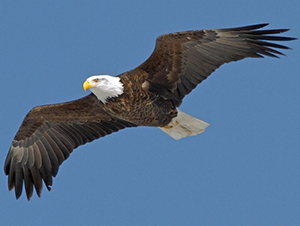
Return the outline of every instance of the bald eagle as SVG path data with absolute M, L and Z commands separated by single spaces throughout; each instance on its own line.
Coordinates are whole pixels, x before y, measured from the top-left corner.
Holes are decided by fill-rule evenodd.
M 8 178 L 8 190 L 15 188 L 15 193 L 17 200 L 22 192 L 24 183 L 28 201 L 32 195 L 34 186 L 38 196 L 40 197 L 43 181 L 48 190 L 51 189 L 53 177 L 57 175 L 59 167 L 69 156 L 72 151 L 79 146 L 122 129 L 130 127 L 143 126 L 149 126 L 158 127 L 173 138 L 177 139 L 198 134 L 204 131 L 209 124 L 182 112 L 178 108 L 182 102 L 183 98 L 220 66 L 225 63 L 241 60 L 248 57 L 261 57 L 265 56 L 276 57 L 283 54 L 275 49 L 289 49 L 288 47 L 268 41 L 287 41 L 294 40 L 294 38 L 273 35 L 288 31 L 288 29 L 260 30 L 268 24 L 255 25 L 226 29 L 217 29 L 197 30 L 160 35 L 157 39 L 154 51 L 146 61 L 136 68 L 115 77 L 107 75 L 98 75 L 90 77 L 83 84 L 84 90 L 90 89 L 91 94 L 77 100 L 59 104 L 40 106 L 33 108 L 26 116 L 14 138 L 5 161 L 4 171 Z

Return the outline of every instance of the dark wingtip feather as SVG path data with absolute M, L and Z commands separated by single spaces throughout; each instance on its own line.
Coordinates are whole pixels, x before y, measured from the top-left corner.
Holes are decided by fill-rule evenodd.
M 285 56 L 286 55 L 274 49 L 275 48 L 284 49 L 291 49 L 289 47 L 275 43 L 272 42 L 277 41 L 289 41 L 296 40 L 297 38 L 281 36 L 275 35 L 278 34 L 283 33 L 288 31 L 291 29 L 280 29 L 258 30 L 253 30 L 250 29 L 246 30 L 234 31 L 234 33 L 248 41 L 256 49 L 258 53 L 267 56 L 271 57 L 280 58 L 276 55 L 281 55 Z M 264 27 L 259 25 L 255 26 L 254 24 L 254 27 L 259 28 Z M 266 24 L 260 24 L 263 25 L 268 25 Z M 273 48 L 269 48 L 269 47 L 273 47 Z
M 269 25 L 269 23 L 263 23 L 259 24 L 253 25 L 241 27 L 242 29 L 240 30 L 254 30 L 259 29 L 265 27 Z
M 22 188 L 21 190 L 16 188 L 15 189 L 15 195 L 16 199 L 20 199 L 18 198 L 20 197 L 22 193 Z
M 257 24 L 253 25 L 245 26 L 240 27 L 232 28 L 219 29 L 219 30 L 224 31 L 245 31 L 256 30 L 264 27 L 270 24 L 268 23 L 260 23 L 262 24 Z
M 251 30 L 243 31 L 243 33 L 248 33 L 248 32 L 252 34 L 274 34 L 283 33 L 288 31 L 291 29 L 266 29 L 264 30 Z
M 21 165 L 20 164 L 19 162 L 17 165 L 16 163 L 15 170 L 15 174 L 14 178 L 15 184 L 15 194 L 17 199 L 21 196 L 23 187 L 23 179 L 24 179 Z

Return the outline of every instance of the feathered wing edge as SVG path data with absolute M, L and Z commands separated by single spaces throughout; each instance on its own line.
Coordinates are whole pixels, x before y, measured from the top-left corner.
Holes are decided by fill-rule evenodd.
M 296 38 L 277 36 L 276 35 L 287 31 L 290 29 L 257 30 L 269 24 L 259 24 L 254 25 L 234 28 L 198 30 L 173 33 L 162 35 L 157 38 L 155 49 L 149 58 L 142 64 L 138 68 L 143 70 L 148 73 L 149 91 L 153 92 L 164 97 L 172 100 L 176 106 L 180 106 L 181 102 L 185 95 L 189 94 L 196 86 L 204 80 L 222 64 L 240 60 L 249 57 L 262 57 L 264 56 L 277 57 L 284 54 L 274 48 L 283 49 L 288 49 L 290 48 L 271 41 L 290 41 Z
M 6 175 L 8 175 L 8 186 L 9 190 L 15 189 L 15 194 L 17 199 L 21 196 L 24 182 L 27 199 L 30 200 L 33 193 L 33 186 L 38 196 L 40 197 L 43 185 L 42 180 L 49 191 L 52 185 L 52 177 L 56 177 L 59 167 L 63 161 L 67 159 L 72 151 L 79 146 L 127 127 L 135 127 L 136 125 L 120 119 L 111 117 L 100 110 L 102 109 L 93 105 L 98 102 L 92 94 L 79 100 L 63 104 L 49 106 L 41 106 L 33 109 L 25 118 L 12 143 L 5 162 L 4 170 Z M 77 116 L 72 120 L 66 113 L 71 111 Z M 48 115 L 43 115 L 44 110 L 48 112 Z M 82 114 L 82 120 L 79 119 Z M 55 117 L 59 114 L 59 118 Z M 87 109 L 82 106 L 87 106 Z

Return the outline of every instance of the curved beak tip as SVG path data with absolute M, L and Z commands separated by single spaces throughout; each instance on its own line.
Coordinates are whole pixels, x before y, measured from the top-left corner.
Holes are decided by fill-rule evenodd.
M 87 80 L 83 83 L 83 87 L 84 91 L 85 91 L 91 87 L 91 85 L 89 81 Z

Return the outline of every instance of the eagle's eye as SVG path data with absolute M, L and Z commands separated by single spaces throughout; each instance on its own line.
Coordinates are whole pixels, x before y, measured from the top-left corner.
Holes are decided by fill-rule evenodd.
M 98 78 L 94 79 L 93 81 L 97 83 L 97 81 L 98 83 L 100 79 Z

